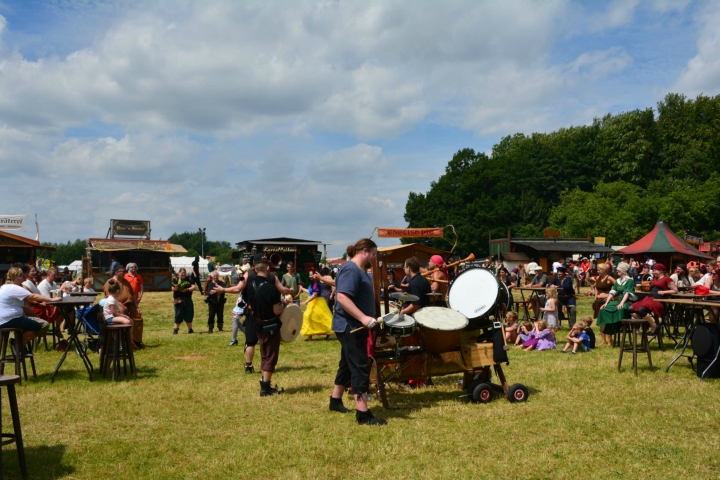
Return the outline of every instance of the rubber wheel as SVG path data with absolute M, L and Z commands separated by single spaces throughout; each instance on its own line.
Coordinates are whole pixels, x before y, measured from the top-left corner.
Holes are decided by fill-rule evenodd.
M 519 384 L 514 384 L 509 388 L 507 396 L 508 400 L 512 403 L 521 402 L 525 402 L 529 395 L 528 389 L 523 384 L 517 383 Z
M 479 383 L 473 390 L 472 394 L 472 398 L 474 402 L 483 403 L 488 403 L 492 400 L 493 396 L 493 391 L 490 385 L 485 383 Z

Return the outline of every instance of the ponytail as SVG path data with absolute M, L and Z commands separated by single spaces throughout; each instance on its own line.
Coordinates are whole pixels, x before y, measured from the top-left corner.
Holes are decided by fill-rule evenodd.
M 369 249 L 377 248 L 375 242 L 370 239 L 366 238 L 361 238 L 355 245 L 351 245 L 347 247 L 346 252 L 349 259 L 353 258 L 358 253 L 364 249 Z

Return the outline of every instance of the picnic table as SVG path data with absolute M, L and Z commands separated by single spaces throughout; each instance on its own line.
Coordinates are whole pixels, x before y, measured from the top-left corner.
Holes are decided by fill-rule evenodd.
M 54 382 L 55 377 L 66 358 L 69 350 L 74 346 L 74 350 L 82 360 L 85 367 L 88 373 L 90 381 L 92 380 L 93 367 L 83 345 L 81 345 L 78 337 L 80 330 L 77 326 L 75 316 L 75 308 L 83 308 L 93 304 L 95 300 L 95 296 L 91 294 L 82 296 L 70 296 L 51 302 L 47 302 L 48 305 L 56 306 L 60 311 L 66 323 L 67 329 L 70 335 L 67 346 L 60 360 L 51 377 L 51 382 Z
M 662 298 L 655 300 L 673 307 L 677 314 L 678 309 L 683 310 L 684 316 L 687 322 L 684 334 L 682 338 L 675 348 L 677 349 L 682 344 L 680 352 L 670 363 L 665 370 L 668 372 L 671 366 L 681 357 L 687 357 L 692 366 L 694 355 L 685 354 L 685 352 L 697 325 L 705 322 L 705 311 L 709 312 L 710 323 L 717 323 L 718 319 L 714 309 L 720 307 L 720 302 L 704 300 L 703 298 L 711 295 L 696 295 L 692 294 L 694 298 L 677 298 L 680 295 L 689 296 L 690 294 L 675 294 L 671 296 L 676 298 Z M 703 380 L 705 375 L 716 362 L 720 353 L 720 349 L 715 358 L 700 376 Z M 689 310 L 690 315 L 687 314 Z
M 540 293 L 545 291 L 546 287 L 523 286 L 521 287 L 516 287 L 512 290 L 519 290 L 522 298 L 522 303 L 524 311 L 524 315 L 523 320 L 527 320 L 530 316 L 528 308 L 528 303 L 532 302 L 534 298 L 537 298 L 539 303 L 539 297 Z M 526 299 L 524 291 L 530 292 L 528 298 Z

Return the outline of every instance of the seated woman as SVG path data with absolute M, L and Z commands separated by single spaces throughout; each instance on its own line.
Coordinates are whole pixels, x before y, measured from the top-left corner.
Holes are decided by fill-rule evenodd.
M 597 266 L 598 274 L 595 280 L 594 286 L 595 300 L 592 305 L 593 309 L 593 318 L 596 319 L 598 315 L 601 306 L 605 304 L 610 291 L 615 283 L 615 279 L 607 273 L 610 267 L 609 263 L 599 264 Z
M 669 277 L 675 282 L 676 286 L 679 291 L 686 291 L 691 289 L 695 284 L 694 280 L 690 275 L 687 266 L 684 264 L 678 264 L 676 267 L 676 271 Z
M 654 279 L 651 283 L 651 293 L 637 302 L 633 303 L 629 311 L 632 317 L 638 319 L 645 319 L 650 325 L 650 334 L 654 334 L 657 327 L 653 317 L 653 313 L 662 319 L 665 311 L 664 304 L 655 300 L 658 296 L 677 293 L 677 288 L 671 277 L 667 276 L 665 266 L 657 262 L 653 268 L 653 275 Z
M 632 302 L 637 301 L 637 297 L 635 293 L 635 283 L 628 274 L 629 270 L 629 265 L 622 261 L 616 268 L 618 278 L 615 282 L 604 304 L 601 306 L 598 314 L 597 323 L 601 331 L 602 341 L 599 345 L 612 346 L 612 336 L 620 330 L 622 319 L 630 317 L 629 310 Z
M 7 274 L 8 283 L 0 287 L 0 328 L 19 328 L 23 330 L 22 339 L 23 346 L 36 337 L 46 335 L 50 323 L 38 318 L 30 318 L 25 315 L 34 315 L 29 305 L 58 300 L 37 294 L 31 293 L 21 286 L 26 277 L 21 268 L 11 267 Z

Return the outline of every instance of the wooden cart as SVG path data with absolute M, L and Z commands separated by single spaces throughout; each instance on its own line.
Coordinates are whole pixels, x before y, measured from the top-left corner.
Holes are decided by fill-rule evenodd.
M 510 402 L 525 402 L 529 395 L 528 389 L 520 383 L 508 385 L 501 364 L 493 361 L 493 344 L 489 342 L 477 342 L 471 339 L 464 340 L 457 348 L 445 353 L 435 354 L 425 352 L 419 345 L 410 345 L 406 343 L 418 343 L 411 340 L 396 348 L 378 349 L 372 359 L 371 381 L 377 388 L 385 408 L 390 408 L 387 398 L 386 387 L 390 382 L 406 382 L 410 380 L 423 380 L 431 377 L 463 373 L 463 387 L 466 393 L 463 397 L 469 397 L 475 402 L 486 403 L 492 400 L 494 392 L 502 393 Z M 500 384 L 491 383 L 491 366 Z

